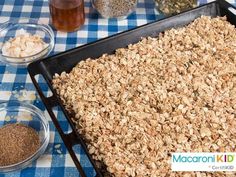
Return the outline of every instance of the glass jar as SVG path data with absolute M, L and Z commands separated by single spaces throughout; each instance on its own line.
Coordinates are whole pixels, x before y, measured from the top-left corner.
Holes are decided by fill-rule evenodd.
M 92 4 L 93 6 L 98 12 L 102 17 L 107 18 L 117 18 L 121 19 L 125 18 L 133 12 L 136 7 L 138 0 L 92 0 Z
M 160 12 L 166 15 L 172 15 L 177 14 L 183 11 L 193 8 L 197 6 L 197 0 L 166 0 L 155 0 L 157 8 Z
M 80 26 L 84 24 L 85 19 L 84 6 L 84 0 L 49 0 L 49 5 L 52 23 L 55 28 L 60 31 L 69 32 L 75 31 L 80 28 Z

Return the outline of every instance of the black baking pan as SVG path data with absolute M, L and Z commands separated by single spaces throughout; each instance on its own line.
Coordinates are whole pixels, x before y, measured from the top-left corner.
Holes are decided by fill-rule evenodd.
M 132 30 L 121 33 L 95 42 L 52 56 L 32 63 L 28 66 L 28 70 L 34 84 L 49 114 L 69 152 L 79 172 L 82 177 L 86 177 L 85 173 L 81 166 L 79 161 L 76 156 L 72 148 L 75 144 L 80 144 L 84 151 L 88 157 L 96 172 L 96 176 L 102 176 L 101 169 L 97 168 L 95 163 L 88 152 L 86 145 L 80 135 L 76 133 L 75 126 L 70 118 L 70 114 L 67 112 L 55 90 L 53 89 L 51 80 L 56 73 L 60 74 L 64 71 L 69 72 L 79 62 L 88 58 L 96 58 L 100 56 L 105 53 L 111 54 L 118 48 L 125 47 L 130 44 L 137 43 L 143 37 L 151 36 L 153 37 L 166 30 L 172 28 L 180 27 L 188 24 L 197 18 L 203 15 L 214 17 L 219 16 L 227 16 L 228 21 L 232 24 L 236 26 L 236 20 L 235 7 L 223 0 L 219 0 L 196 8 L 171 17 L 166 18 L 162 20 L 141 26 Z M 64 133 L 57 119 L 52 110 L 54 106 L 59 106 L 62 110 L 66 117 L 69 123 L 72 128 L 72 132 L 69 134 Z M 52 96 L 48 97 L 44 96 L 43 92 L 40 87 L 35 78 L 38 73 L 42 75 L 46 81 L 53 94 Z

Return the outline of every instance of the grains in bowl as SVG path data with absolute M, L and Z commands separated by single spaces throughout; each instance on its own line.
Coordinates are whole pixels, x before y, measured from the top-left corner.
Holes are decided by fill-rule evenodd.
M 53 85 L 63 102 L 67 110 L 75 114 L 74 121 L 79 132 L 87 142 L 88 148 L 94 159 L 103 164 L 110 176 L 122 177 L 167 176 L 185 177 L 192 176 L 235 176 L 236 173 L 211 172 L 171 172 L 170 160 L 172 152 L 235 152 L 236 136 L 236 30 L 224 17 L 213 18 L 204 16 L 185 27 L 169 30 L 155 38 L 150 37 L 142 39 L 139 43 L 130 45 L 126 48 L 119 49 L 112 55 L 105 54 L 95 60 L 88 59 L 77 64 L 70 73 L 55 74 L 53 81 Z
M 44 42 L 42 38 L 38 35 L 35 34 L 33 35 L 29 33 L 27 33 L 24 29 L 20 29 L 22 30 L 19 30 L 17 35 L 13 38 L 11 38 L 3 44 L 2 49 L 2 55 L 9 57 L 20 58 L 31 56 L 32 56 L 39 53 L 49 46 L 48 45 L 48 44 Z
M 114 18 L 126 16 L 133 11 L 137 3 L 137 0 L 93 0 L 93 5 L 102 16 L 106 18 Z
M 40 147 L 40 143 L 39 136 L 36 131 L 32 128 L 23 124 L 17 123 L 13 124 L 8 124 L 0 128 L 0 150 L 1 154 L 0 159 L 0 167 L 7 166 L 22 162 L 34 154 Z

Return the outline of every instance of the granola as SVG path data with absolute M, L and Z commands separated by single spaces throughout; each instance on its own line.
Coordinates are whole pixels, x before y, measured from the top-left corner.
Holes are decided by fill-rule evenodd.
M 68 111 L 75 113 L 74 120 L 79 133 L 83 136 L 87 143 L 89 152 L 100 165 L 104 165 L 110 176 L 121 177 L 135 176 L 140 177 L 149 176 L 153 177 L 166 176 L 176 177 L 235 176 L 236 173 L 171 172 L 170 161 L 172 152 L 235 152 L 236 136 L 236 28 L 228 22 L 225 17 L 218 17 L 214 18 L 203 16 L 187 26 L 176 29 L 171 29 L 154 38 L 144 38 L 139 42 L 117 50 L 113 55 L 106 54 L 94 60 L 88 59 L 77 64 L 70 73 L 55 74 L 53 84 Z

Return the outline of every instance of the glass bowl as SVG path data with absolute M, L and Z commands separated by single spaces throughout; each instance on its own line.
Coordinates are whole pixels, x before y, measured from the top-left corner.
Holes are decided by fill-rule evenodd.
M 111 18 L 124 19 L 128 17 L 135 9 L 137 5 L 138 1 L 139 0 L 119 0 L 121 1 L 113 0 L 92 0 L 92 5 L 95 10 L 104 18 L 110 19 Z
M 50 134 L 49 129 L 49 124 L 47 120 L 43 114 L 38 108 L 33 105 L 30 104 L 17 101 L 8 101 L 10 102 L 0 103 L 0 127 L 1 127 L 5 125 L 15 123 L 19 123 L 23 124 L 32 128 L 38 133 L 40 141 L 40 147 L 33 155 L 22 161 L 15 164 L 10 165 L 6 166 L 0 166 L 0 173 L 3 173 L 22 169 L 26 167 L 43 154 L 48 146 Z
M 174 15 L 190 9 L 197 7 L 198 0 L 184 0 L 180 1 L 172 0 L 155 0 L 156 7 L 159 12 L 167 16 Z
M 26 19 L 22 18 L 22 19 L 15 20 L 11 20 L 4 23 L 0 26 L 0 61 L 13 65 L 26 65 L 32 62 L 48 56 L 54 47 L 54 42 L 55 44 L 54 38 L 54 34 L 52 29 L 49 25 L 41 23 L 39 20 L 33 19 Z M 47 45 L 48 46 L 38 53 L 30 56 L 24 57 L 14 57 L 4 56 L 2 52 L 2 47 L 6 41 L 10 39 L 15 37 L 22 29 L 26 32 L 32 34 L 36 34 L 40 36 Z

